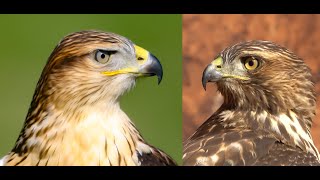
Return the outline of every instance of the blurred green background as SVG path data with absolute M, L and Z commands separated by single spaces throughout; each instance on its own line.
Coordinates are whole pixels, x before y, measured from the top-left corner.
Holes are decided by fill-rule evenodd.
M 88 29 L 97 29 L 116 33 L 124 36 L 153 53 L 162 63 L 164 74 L 161 84 L 158 87 L 156 77 L 139 79 L 135 88 L 124 96 L 121 101 L 122 108 L 136 125 L 146 140 L 151 144 L 163 150 L 181 164 L 182 150 L 182 110 L 181 106 L 182 90 L 182 48 L 181 44 L 182 40 L 182 15 L 0 15 L 1 28 L 0 29 L 0 101 L 0 158 L 12 149 L 21 129 L 35 89 L 36 84 L 40 76 L 40 74 L 51 52 L 57 43 L 66 35 L 73 32 Z

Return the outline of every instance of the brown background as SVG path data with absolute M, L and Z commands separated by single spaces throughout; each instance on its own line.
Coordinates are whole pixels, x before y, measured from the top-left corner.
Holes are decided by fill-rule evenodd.
M 207 85 L 207 91 L 204 91 L 201 84 L 202 73 L 204 69 L 220 51 L 229 46 L 242 41 L 253 40 L 269 40 L 286 47 L 291 50 L 304 59 L 311 69 L 317 82 L 316 88 L 317 92 L 317 115 L 313 122 L 312 133 L 313 138 L 318 149 L 320 149 L 320 61 L 318 60 L 320 57 L 320 15 L 183 15 L 183 139 L 185 140 L 221 105 L 223 98 L 217 92 L 214 83 Z

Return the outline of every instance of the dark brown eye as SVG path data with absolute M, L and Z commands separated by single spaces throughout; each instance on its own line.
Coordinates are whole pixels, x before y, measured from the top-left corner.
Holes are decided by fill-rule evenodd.
M 110 54 L 109 54 L 106 52 L 105 52 L 98 50 L 95 55 L 95 60 L 99 62 L 104 64 L 104 63 L 108 62 L 110 58 Z
M 247 57 L 244 61 L 244 65 L 247 70 L 251 71 L 256 69 L 259 65 L 259 61 L 253 57 Z

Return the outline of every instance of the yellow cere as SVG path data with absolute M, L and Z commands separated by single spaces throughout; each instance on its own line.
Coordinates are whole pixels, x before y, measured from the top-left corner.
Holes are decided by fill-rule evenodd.
M 219 66 L 218 69 L 220 66 L 220 69 L 223 63 L 223 60 L 221 56 L 217 58 L 210 63 L 213 65 L 216 69 L 218 65 Z
M 137 60 L 140 65 L 142 64 L 148 59 L 149 53 L 148 51 L 141 47 L 136 45 L 134 45 L 135 50 L 136 54 L 136 56 Z

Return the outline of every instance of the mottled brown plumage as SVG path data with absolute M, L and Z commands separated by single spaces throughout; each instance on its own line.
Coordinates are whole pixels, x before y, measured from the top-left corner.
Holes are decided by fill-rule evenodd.
M 73 33 L 65 37 L 55 48 L 50 56 L 38 82 L 22 131 L 12 151 L 1 160 L 3 165 L 109 165 L 113 166 L 124 165 L 145 165 L 140 159 L 146 156 L 153 156 L 154 158 L 148 161 L 147 165 L 175 165 L 174 161 L 162 151 L 146 143 L 134 125 L 120 107 L 119 102 L 121 95 L 132 88 L 135 84 L 136 77 L 157 75 L 161 81 L 162 73 L 161 64 L 151 53 L 137 46 L 126 38 L 116 34 L 106 32 L 89 30 Z
M 285 48 L 268 41 L 250 41 L 237 44 L 222 51 L 204 71 L 202 81 L 205 88 L 206 82 L 216 82 L 218 89 L 224 97 L 224 102 L 218 110 L 203 124 L 197 130 L 184 144 L 184 150 L 183 161 L 184 165 L 319 165 L 319 153 L 312 140 L 310 130 L 315 112 L 316 98 L 310 70 L 301 58 Z

